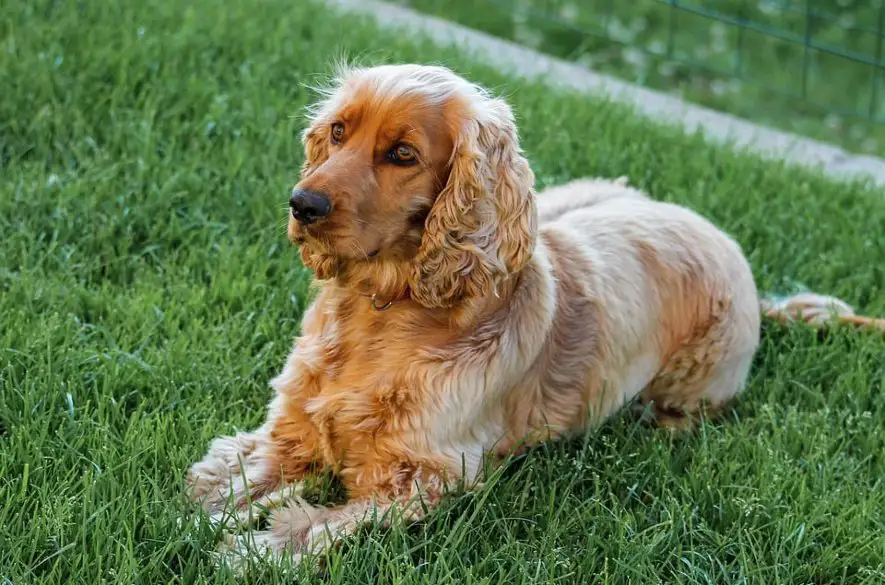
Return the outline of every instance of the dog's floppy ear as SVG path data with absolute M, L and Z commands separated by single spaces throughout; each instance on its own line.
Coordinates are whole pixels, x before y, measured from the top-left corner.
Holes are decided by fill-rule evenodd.
M 465 299 L 481 297 L 493 292 L 498 282 L 521 269 L 533 254 L 536 237 L 537 215 L 534 197 L 534 176 L 520 148 L 516 127 L 510 107 L 502 100 L 483 97 L 472 105 L 473 110 L 455 131 L 454 147 L 448 180 L 433 205 L 427 218 L 421 244 L 410 274 L 411 297 L 425 307 L 449 307 Z

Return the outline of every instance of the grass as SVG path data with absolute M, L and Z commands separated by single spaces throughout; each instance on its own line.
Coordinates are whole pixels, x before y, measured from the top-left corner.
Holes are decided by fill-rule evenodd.
M 881 0 L 635 0 L 628 2 L 599 0 L 393 0 L 566 59 L 581 61 L 594 69 L 634 82 L 683 96 L 691 101 L 804 135 L 839 144 L 853 151 L 885 156 L 885 2 Z
M 507 95 L 518 112 L 526 148 L 542 186 L 587 174 L 624 175 L 656 196 L 697 208 L 730 231 L 745 246 L 762 290 L 784 291 L 802 285 L 842 296 L 866 312 L 885 313 L 885 208 L 881 193 L 861 184 L 843 184 L 713 147 L 674 128 L 652 125 L 621 107 L 511 81 L 457 53 L 397 37 L 307 3 L 277 0 L 110 3 L 7 2 L 0 53 L 0 231 L 0 582 L 7 584 L 242 583 L 212 566 L 213 533 L 196 525 L 183 495 L 182 476 L 213 436 L 260 423 L 270 392 L 266 382 L 279 370 L 297 329 L 310 278 L 283 237 L 284 204 L 301 159 L 297 113 L 311 97 L 301 84 L 314 80 L 343 49 L 371 61 L 441 61 Z M 298 568 L 302 583 L 765 583 L 882 583 L 885 579 L 885 341 L 881 335 L 837 332 L 820 337 L 804 327 L 767 327 L 747 394 L 727 418 L 687 435 L 671 436 L 619 417 L 575 443 L 553 445 L 530 452 L 485 491 L 453 497 L 428 521 L 414 528 L 364 531 L 332 555 L 326 576 Z M 292 583 L 286 567 L 263 567 L 261 583 Z

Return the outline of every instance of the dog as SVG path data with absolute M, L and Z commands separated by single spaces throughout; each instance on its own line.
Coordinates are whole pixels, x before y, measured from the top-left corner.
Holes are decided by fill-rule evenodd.
M 344 70 L 311 113 L 303 138 L 306 159 L 289 201 L 288 236 L 299 247 L 302 262 L 315 273 L 318 289 L 284 369 L 271 383 L 275 393 L 261 428 L 213 440 L 204 459 L 189 470 L 187 482 L 192 498 L 219 522 L 230 503 L 234 522 L 247 522 L 258 506 L 271 509 L 268 526 L 228 539 L 225 550 L 234 554 L 252 547 L 294 557 L 324 551 L 368 521 L 389 522 L 395 508 L 401 520 L 418 520 L 434 508 L 451 486 L 478 484 L 486 461 L 497 461 L 527 446 L 580 433 L 635 401 L 659 424 L 679 428 L 728 404 L 743 389 L 760 337 L 760 316 L 794 320 L 810 310 L 812 325 L 840 320 L 876 326 L 877 321 L 857 316 L 840 300 L 812 294 L 774 301 L 760 299 L 741 246 L 706 219 L 682 206 L 655 201 L 623 179 L 582 179 L 535 194 L 533 173 L 520 145 L 513 113 L 507 103 L 441 66 L 387 65 Z M 348 502 L 334 507 L 312 506 L 299 497 L 306 477 L 331 469 L 347 490 Z

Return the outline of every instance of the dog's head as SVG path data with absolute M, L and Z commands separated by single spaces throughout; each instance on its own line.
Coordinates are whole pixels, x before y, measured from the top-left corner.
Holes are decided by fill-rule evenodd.
M 302 260 L 322 279 L 336 277 L 359 279 L 393 296 L 408 287 L 413 299 L 427 307 L 449 307 L 464 299 L 484 296 L 492 292 L 499 281 L 519 271 L 531 257 L 537 235 L 532 171 L 521 150 L 510 106 L 444 68 L 412 65 L 393 65 L 343 71 L 325 99 L 313 109 L 309 127 L 304 131 L 305 159 L 301 177 L 290 198 L 289 238 L 301 245 Z

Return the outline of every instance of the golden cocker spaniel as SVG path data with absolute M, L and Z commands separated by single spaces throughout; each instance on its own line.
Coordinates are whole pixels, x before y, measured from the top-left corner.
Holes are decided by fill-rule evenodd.
M 363 523 L 384 516 L 394 506 L 407 518 L 418 519 L 436 504 L 447 487 L 458 481 L 475 486 L 487 457 L 500 458 L 525 445 L 579 433 L 638 397 L 661 423 L 678 427 L 704 409 L 715 410 L 742 391 L 760 335 L 760 303 L 751 271 L 738 244 L 702 217 L 683 207 L 654 201 L 621 180 L 584 179 L 550 189 L 536 198 L 532 171 L 522 151 L 510 106 L 447 69 L 413 64 L 344 70 L 323 101 L 316 106 L 304 136 L 306 158 L 300 180 L 291 195 L 288 234 L 319 281 L 319 293 L 303 317 L 302 330 L 282 372 L 271 382 L 275 392 L 265 423 L 257 430 L 214 440 L 205 458 L 191 468 L 187 479 L 193 496 L 216 519 L 230 502 L 236 519 L 245 521 L 258 504 L 272 508 L 268 526 L 228 543 L 232 551 L 251 543 L 280 555 L 322 551 Z M 349 503 L 335 507 L 312 507 L 299 497 L 300 484 L 309 474 L 332 469 L 348 491 Z M 763 307 L 772 317 L 794 318 L 798 308 L 813 308 L 816 321 L 826 321 L 831 307 L 846 320 L 865 320 L 835 299 L 810 295 Z

